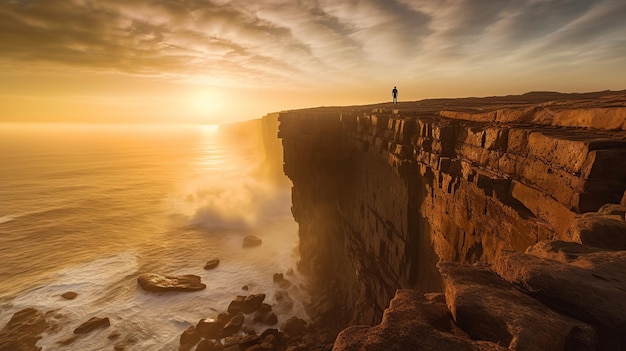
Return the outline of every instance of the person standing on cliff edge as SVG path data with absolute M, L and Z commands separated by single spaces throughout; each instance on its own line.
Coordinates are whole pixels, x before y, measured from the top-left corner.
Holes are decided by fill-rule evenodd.
M 396 104 L 397 102 L 398 91 L 396 87 L 394 86 L 393 90 L 392 91 L 393 103 Z

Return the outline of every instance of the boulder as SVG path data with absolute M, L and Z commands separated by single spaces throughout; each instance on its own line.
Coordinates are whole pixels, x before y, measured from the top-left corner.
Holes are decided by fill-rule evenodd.
M 616 216 L 616 218 L 621 218 L 625 220 L 626 220 L 626 205 L 608 203 L 604 205 L 596 212 L 600 215 L 612 216 Z M 624 194 L 626 195 L 626 191 Z
M 205 339 L 200 341 L 200 342 L 196 347 L 195 351 L 222 351 L 223 349 L 223 345 L 218 341 L 214 341 Z
M 181 333 L 180 340 L 180 345 L 179 350 L 189 350 L 200 341 L 201 337 L 200 333 L 197 330 L 194 326 L 191 326 Z
M 74 334 L 85 334 L 90 332 L 96 329 L 110 327 L 110 322 L 108 317 L 101 318 L 99 317 L 92 317 L 87 321 L 82 324 L 74 330 Z
M 626 327 L 626 305 L 624 301 L 626 294 L 626 251 L 616 251 L 594 252 L 580 254 L 568 263 L 537 257 L 540 248 L 529 249 L 533 254 L 525 254 L 517 252 L 503 251 L 494 265 L 495 271 L 503 278 L 521 288 L 547 305 L 564 313 L 593 324 L 607 331 L 622 335 Z
M 623 252 L 605 252 L 598 248 L 572 242 L 554 241 L 549 241 L 536 244 L 528 249 L 527 253 L 533 256 L 544 259 L 549 263 L 556 261 L 586 270 L 591 273 L 590 281 L 583 287 L 587 292 L 589 288 L 599 289 L 594 294 L 583 296 L 587 304 L 592 304 L 596 313 L 603 313 L 601 308 L 592 301 L 598 292 L 602 295 L 597 297 L 601 299 L 606 298 L 606 294 L 599 291 L 610 289 L 607 285 L 613 285 L 613 292 L 626 289 L 623 283 L 626 282 L 626 272 L 623 268 L 626 264 L 623 258 Z M 626 336 L 618 325 L 597 325 L 599 341 L 598 350 L 607 350 L 626 349 Z M 563 301 L 556 302 L 564 297 L 558 299 L 544 302 L 550 305 L 554 304 L 555 308 L 562 308 L 564 313 L 583 319 L 589 320 L 593 325 L 598 318 L 587 319 L 577 306 L 567 308 L 563 307 Z M 615 301 L 616 314 L 624 313 L 621 304 Z M 605 282 L 598 284 L 593 283 L 599 279 Z M 606 301 L 601 301 L 600 305 L 610 303 Z M 579 307 L 584 301 L 577 301 Z M 605 305 L 603 309 L 608 311 L 609 307 Z M 567 299 L 575 298 L 572 294 Z
M 278 320 L 278 319 L 275 313 L 271 311 L 265 311 L 257 310 L 254 316 L 254 323 L 259 322 L 263 324 L 271 326 L 277 324 Z
M 225 325 L 232 319 L 233 316 L 234 315 L 228 312 L 223 312 L 217 315 L 216 319 L 220 324 Z
M 249 314 L 254 312 L 260 308 L 265 298 L 265 294 L 255 294 L 245 297 L 245 298 L 241 306 L 241 311 L 246 314 Z
M 143 274 L 138 278 L 138 282 L 142 289 L 153 292 L 182 291 L 196 291 L 205 289 L 206 285 L 201 282 L 201 277 L 194 275 L 172 276 L 165 276 L 152 273 Z
M 550 240 L 548 241 L 543 241 L 529 247 L 526 251 L 526 253 L 542 258 L 559 261 L 565 263 L 569 263 L 586 254 L 606 251 L 600 248 L 585 245 L 575 242 L 556 240 Z
M 285 289 L 291 286 L 292 284 L 290 281 L 284 278 L 284 274 L 282 273 L 275 273 L 273 276 L 273 282 L 278 283 L 281 288 Z
M 60 296 L 64 298 L 64 299 L 71 300 L 75 299 L 78 295 L 76 292 L 70 291 L 65 293 L 64 293 Z
M 228 351 L 228 350 L 232 349 L 235 350 L 239 350 L 239 341 L 241 340 L 241 336 L 237 335 L 235 336 L 230 336 L 225 338 L 224 341 L 224 349 Z
M 240 350 L 246 350 L 250 347 L 254 345 L 256 345 L 261 341 L 259 337 L 255 335 L 247 335 L 245 336 L 244 336 L 240 339 L 238 345 L 239 343 Z
M 385 310 L 381 323 L 375 327 L 365 326 L 353 326 L 342 331 L 337 337 L 332 350 L 337 351 L 351 351 L 362 350 L 381 351 L 385 350 L 394 351 L 414 350 L 427 351 L 453 350 L 458 351 L 508 351 L 507 349 L 491 342 L 477 341 L 455 335 L 451 318 L 443 294 L 429 294 L 425 295 L 413 290 L 397 290 L 395 296 L 391 301 L 389 307 Z
M 231 336 L 240 330 L 242 326 L 245 319 L 244 314 L 242 313 L 236 313 L 231 319 L 228 323 L 224 326 L 222 334 L 223 337 L 227 337 Z
M 294 304 L 293 299 L 289 296 L 288 292 L 283 290 L 280 290 L 275 293 L 275 298 L 278 303 L 278 306 L 281 310 L 283 312 L 292 310 Z
M 7 323 L 0 331 L 0 350 L 38 351 L 40 348 L 36 346 L 37 341 L 42 337 L 39 335 L 49 328 L 49 324 L 46 320 L 44 313 L 33 308 L 26 308 L 15 313 Z
M 304 320 L 294 316 L 289 319 L 281 325 L 281 329 L 292 337 L 298 337 L 304 334 L 307 328 L 308 323 Z
M 272 311 L 272 306 L 266 303 L 262 303 L 258 310 L 258 311 L 263 312 L 268 312 Z
M 257 335 L 257 333 L 253 326 L 249 324 L 242 326 L 241 332 L 242 332 L 247 335 Z
M 457 263 L 439 263 L 439 269 L 444 280 L 446 301 L 457 325 L 474 339 L 491 341 L 517 351 L 570 350 L 594 350 L 597 341 L 594 329 L 589 325 L 554 312 L 538 301 L 521 292 L 499 277 L 485 265 L 468 266 Z
M 284 280 L 284 276 L 283 273 L 274 273 L 273 278 L 273 282 L 278 283 L 279 283 Z
M 264 340 L 270 335 L 275 337 L 276 338 L 277 338 L 279 334 L 279 330 L 274 328 L 270 328 L 263 331 L 260 336 L 261 339 Z
M 292 284 L 290 280 L 286 279 L 284 279 L 277 283 L 281 288 L 285 289 L 289 288 Z
M 276 313 L 272 312 L 272 308 L 269 304 L 263 303 L 260 307 L 255 313 L 254 318 L 255 323 L 259 322 L 266 325 L 273 325 L 277 324 L 278 320 Z
M 272 334 L 268 335 L 267 335 L 263 338 L 261 338 L 262 342 L 266 343 L 270 343 L 270 344 L 274 345 L 278 344 L 278 340 L 276 335 L 270 335 Z
M 609 250 L 626 250 L 626 222 L 623 215 L 596 215 L 594 212 L 577 217 L 572 228 L 572 240 L 583 244 Z
M 235 314 L 241 312 L 243 307 L 243 304 L 247 296 L 243 296 L 239 295 L 233 300 L 232 300 L 227 309 L 227 311 L 231 314 Z
M 206 339 L 217 339 L 221 338 L 222 327 L 223 328 L 225 324 L 223 324 L 216 319 L 206 318 L 201 320 L 196 324 L 196 329 L 201 336 Z
M 251 247 L 260 246 L 262 243 L 262 239 L 253 235 L 249 235 L 243 238 L 243 247 Z
M 205 270 L 210 270 L 215 268 L 219 266 L 220 260 L 218 259 L 212 259 L 208 261 L 207 262 L 204 267 Z

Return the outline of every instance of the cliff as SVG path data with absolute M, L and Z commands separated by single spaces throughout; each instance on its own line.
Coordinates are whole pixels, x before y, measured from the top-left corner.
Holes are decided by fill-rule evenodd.
M 426 100 L 408 103 L 298 110 L 280 113 L 279 137 L 283 139 L 285 173 L 292 181 L 293 215 L 299 225 L 301 269 L 311 276 L 319 294 L 311 307 L 322 322 L 330 318 L 344 325 L 363 325 L 343 330 L 335 344 L 335 350 L 440 349 L 477 350 L 626 350 L 626 276 L 626 216 L 626 91 L 580 94 L 536 93 L 504 97 Z M 426 338 L 436 334 L 440 342 Z

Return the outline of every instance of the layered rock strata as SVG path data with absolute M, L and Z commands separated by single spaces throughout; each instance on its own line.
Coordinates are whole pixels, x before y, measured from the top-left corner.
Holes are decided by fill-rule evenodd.
M 533 93 L 517 96 L 476 99 L 443 99 L 388 105 L 300 110 L 281 112 L 279 137 L 283 138 L 285 174 L 293 181 L 293 215 L 299 224 L 301 268 L 317 280 L 334 303 L 325 303 L 326 315 L 345 319 L 348 323 L 371 325 L 379 323 L 388 304 L 399 288 L 431 292 L 445 292 L 449 308 L 453 311 L 457 299 L 450 289 L 454 275 L 442 268 L 444 280 L 437 267 L 437 262 L 455 262 L 468 265 L 479 262 L 498 280 L 516 291 L 524 291 L 556 311 L 574 320 L 569 334 L 564 326 L 561 339 L 564 349 L 594 349 L 595 345 L 623 345 L 614 337 L 623 327 L 620 320 L 595 316 L 594 312 L 573 312 L 587 307 L 574 303 L 578 299 L 545 291 L 560 288 L 557 280 L 547 287 L 544 279 L 526 281 L 533 267 L 544 267 L 528 260 L 552 262 L 555 257 L 537 257 L 538 250 L 523 254 L 531 246 L 546 242 L 575 242 L 593 252 L 626 250 L 626 224 L 623 211 L 626 201 L 626 91 L 581 94 Z M 522 322 L 523 331 L 506 339 L 490 340 L 478 332 L 468 333 L 471 338 L 497 342 L 514 350 L 529 349 L 510 344 L 530 332 Z M 591 270 L 580 276 L 567 270 L 561 280 L 582 284 L 583 275 L 592 290 L 594 274 L 612 280 Z M 614 269 L 625 268 L 618 253 L 610 253 L 611 259 L 604 263 Z M 603 288 L 611 298 L 607 304 L 624 304 L 615 300 L 621 287 Z M 558 269 L 547 264 L 547 272 Z

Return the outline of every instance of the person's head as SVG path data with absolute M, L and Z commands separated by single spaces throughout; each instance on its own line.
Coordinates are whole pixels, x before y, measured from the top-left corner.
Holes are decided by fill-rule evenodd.
M 394 86 L 394 89 L 396 89 L 396 86 Z

